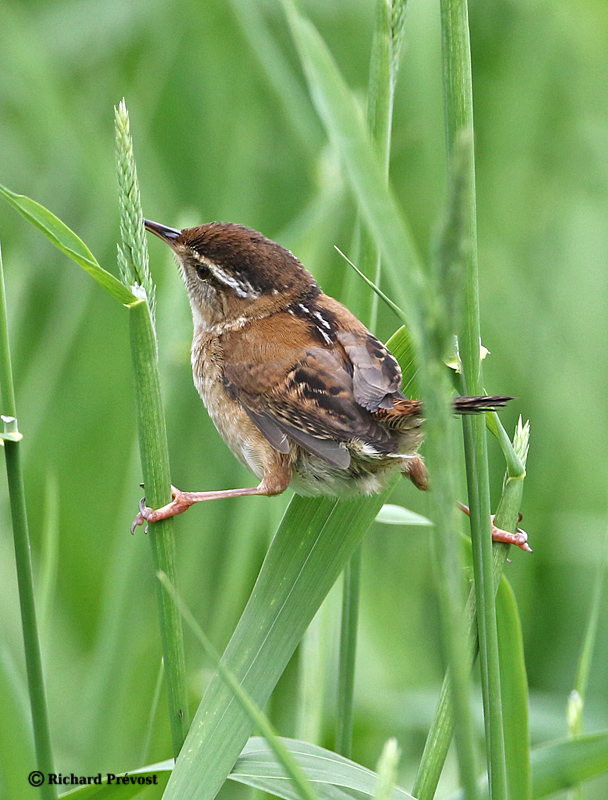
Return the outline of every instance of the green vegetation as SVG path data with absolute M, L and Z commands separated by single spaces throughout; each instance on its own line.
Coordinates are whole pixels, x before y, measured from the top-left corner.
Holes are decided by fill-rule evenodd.
M 462 4 L 408 2 L 404 25 L 400 1 L 335 4 L 242 1 L 195 3 L 16 2 L 0 9 L 3 38 L 0 101 L 3 109 L 0 225 L 20 442 L 6 429 L 6 457 L 18 453 L 23 466 L 50 737 L 37 673 L 33 685 L 39 767 L 82 775 L 133 770 L 170 758 L 188 729 L 188 704 L 195 718 L 176 770 L 166 763 L 143 797 L 189 798 L 213 798 L 255 727 L 269 739 L 250 738 L 219 798 L 299 797 L 284 779 L 280 759 L 308 798 L 442 798 L 488 798 L 487 752 L 492 800 L 548 797 L 603 800 L 608 790 L 605 603 L 601 595 L 605 547 L 608 425 L 604 408 L 608 182 L 605 176 L 607 24 L 600 0 L 586 0 L 574 19 L 548 0 L 470 8 L 477 206 L 472 175 L 473 139 L 459 132 L 471 124 Z M 400 479 L 389 500 L 434 520 L 436 528 L 372 524 L 386 496 L 344 504 L 295 498 L 243 498 L 204 504 L 152 530 L 152 555 L 142 527 L 129 536 L 144 474 L 153 506 L 169 499 L 153 326 L 154 317 L 172 482 L 184 489 L 231 488 L 252 483 L 215 432 L 192 385 L 189 361 L 190 311 L 176 267 L 160 243 L 150 243 L 150 279 L 124 115 L 118 119 L 121 208 L 118 204 L 112 111 L 124 95 L 129 110 L 144 214 L 174 227 L 219 219 L 251 225 L 295 251 L 329 293 L 345 300 L 387 339 L 406 322 L 391 344 L 429 407 L 428 459 L 434 490 L 425 496 Z M 19 605 L 8 488 L 0 481 L 0 583 L 4 610 L 0 636 L 0 798 L 39 797 L 26 779 L 36 762 L 22 629 L 30 662 L 37 659 L 32 609 Z M 483 363 L 483 388 L 518 398 L 488 424 L 489 493 L 500 524 L 512 528 L 520 505 L 534 554 L 487 546 L 484 425 L 461 426 L 446 413 L 450 376 L 441 364 L 450 334 L 460 332 L 465 385 L 476 392 L 478 327 L 491 354 Z M 469 679 L 471 618 L 457 613 L 466 596 L 460 563 L 467 561 L 476 579 L 468 609 L 482 608 L 481 664 Z M 178 612 L 175 596 L 160 585 L 156 571 L 164 570 L 207 638 L 204 651 L 227 651 L 219 674 Z M 355 552 L 347 599 L 360 615 L 354 647 L 356 612 L 348 617 L 339 668 L 341 586 L 330 589 Z M 467 481 L 473 492 L 474 546 L 459 547 L 468 520 L 453 512 L 452 498 L 467 499 Z M 336 244 L 398 307 L 389 310 L 334 249 Z M 2 345 L 3 414 L 13 415 L 6 344 Z M 302 659 L 294 650 L 328 592 Z M 131 797 L 130 788 L 109 787 L 75 797 Z M 532 422 L 530 455 L 521 428 L 510 445 L 520 415 Z M 274 741 L 272 731 L 290 738 L 308 729 L 314 742 Z M 448 662 L 457 681 L 441 688 Z M 373 144 L 365 138 L 365 97 Z M 385 191 L 385 165 L 390 162 L 391 192 Z M 354 697 L 348 673 L 355 658 Z M 457 746 L 446 757 L 453 727 Z M 165 684 L 158 690 L 163 651 Z M 20 509 L 15 534 L 26 526 Z

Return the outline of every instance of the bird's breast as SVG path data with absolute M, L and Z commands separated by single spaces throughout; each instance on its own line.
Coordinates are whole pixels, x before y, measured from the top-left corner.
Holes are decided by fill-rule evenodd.
M 220 337 L 204 333 L 195 333 L 192 346 L 191 358 L 194 384 L 218 432 L 233 453 L 243 465 L 247 467 L 260 479 L 264 476 L 265 467 L 276 458 L 277 454 L 248 417 L 241 405 L 230 396 L 226 389 L 223 378 L 224 355 Z

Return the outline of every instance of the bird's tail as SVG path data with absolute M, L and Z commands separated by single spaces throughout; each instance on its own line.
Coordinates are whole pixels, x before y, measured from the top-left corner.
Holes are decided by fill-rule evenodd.
M 504 407 L 508 402 L 515 398 L 508 396 L 460 396 L 453 399 L 453 406 L 454 412 L 461 415 L 466 414 L 471 414 L 494 410 L 500 407 Z
M 397 430 L 406 430 L 420 426 L 424 413 L 422 401 L 404 398 L 395 399 L 393 409 L 379 409 L 373 413 L 373 417 L 386 427 Z M 514 398 L 507 396 L 461 396 L 453 398 L 453 412 L 460 415 L 480 413 L 505 406 L 507 402 Z

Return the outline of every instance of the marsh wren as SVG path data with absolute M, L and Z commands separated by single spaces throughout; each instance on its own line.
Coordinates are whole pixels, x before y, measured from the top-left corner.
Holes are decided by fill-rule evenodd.
M 194 383 L 217 429 L 236 457 L 260 479 L 258 487 L 206 492 L 183 492 L 173 487 L 173 502 L 155 511 L 142 504 L 133 526 L 180 514 L 197 501 L 253 495 L 278 495 L 290 486 L 299 494 L 343 497 L 380 493 L 395 472 L 403 473 L 420 489 L 427 489 L 427 471 L 418 449 L 422 441 L 423 410 L 420 401 L 407 399 L 401 390 L 401 369 L 392 354 L 346 307 L 323 293 L 313 277 L 290 251 L 253 230 L 237 224 L 215 222 L 181 230 L 145 220 L 145 228 L 172 247 L 190 300 L 194 326 L 191 356 Z M 511 398 L 500 396 L 454 398 L 455 413 L 473 413 L 504 405 Z M 523 546 L 522 535 L 493 530 L 494 538 Z

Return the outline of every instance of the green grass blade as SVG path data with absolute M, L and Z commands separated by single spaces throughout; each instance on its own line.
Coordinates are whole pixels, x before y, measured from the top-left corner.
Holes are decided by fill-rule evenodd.
M 36 227 L 60 250 L 82 267 L 86 271 L 107 291 L 124 305 L 129 306 L 138 301 L 137 297 L 123 284 L 114 276 L 101 267 L 85 243 L 69 228 L 51 212 L 35 201 L 26 196 L 17 194 L 0 185 L 0 196 L 4 197 L 19 213 Z
M 340 755 L 308 742 L 279 737 L 281 744 L 297 763 L 306 777 L 315 787 L 320 800 L 361 800 L 374 797 L 378 784 L 378 774 L 367 768 Z M 299 800 L 299 796 L 286 778 L 286 773 L 269 744 L 264 738 L 255 736 L 247 741 L 229 776 L 232 781 L 263 790 L 286 800 Z M 71 800 L 129 800 L 141 791 L 141 786 L 116 784 L 108 785 L 104 774 L 101 785 L 80 787 L 64 793 L 61 797 Z M 161 788 L 173 770 L 173 761 L 167 761 L 119 774 L 143 779 L 156 777 Z M 410 794 L 397 786 L 386 797 L 392 800 L 415 800 Z
M 534 800 L 550 796 L 561 790 L 575 787 L 582 782 L 608 773 L 608 730 L 597 733 L 584 735 L 577 738 L 555 742 L 533 749 L 531 755 L 533 788 L 532 793 Z
M 411 234 L 392 194 L 387 188 L 385 173 L 375 153 L 359 108 L 322 39 L 312 24 L 298 13 L 291 0 L 284 0 L 283 3 L 307 78 L 314 105 L 326 129 L 341 155 L 364 217 L 384 256 L 388 278 L 397 302 L 406 314 L 412 338 L 419 344 L 422 337 L 422 310 L 425 305 L 426 288 L 420 259 Z
M 310 781 L 314 783 L 320 798 L 324 800 L 361 800 L 374 797 L 378 781 L 378 774 L 336 753 L 306 742 L 289 739 L 281 739 L 285 745 L 297 760 Z M 230 774 L 230 779 L 251 786 L 262 789 L 286 800 L 298 800 L 295 794 L 286 787 L 285 775 L 265 740 L 259 737 L 251 737 Z M 391 800 L 413 800 L 412 796 L 399 787 L 395 787 L 389 796 Z
M 385 504 L 377 516 L 375 521 L 383 524 L 407 526 L 431 526 L 432 522 L 427 518 L 402 506 L 390 504 Z
M 553 796 L 558 792 L 572 788 L 585 781 L 608 774 L 608 730 L 591 734 L 587 734 L 574 738 L 554 741 L 532 749 L 530 756 L 532 775 L 532 799 L 537 800 Z M 483 800 L 487 800 L 487 776 L 480 785 Z M 465 800 L 462 791 L 450 796 L 449 800 Z
M 312 153 L 316 154 L 321 136 L 320 126 L 310 108 L 310 102 L 289 61 L 283 53 L 271 32 L 259 5 L 245 0 L 229 0 L 238 21 L 243 35 L 246 39 L 278 100 L 283 105 L 287 119 L 291 121 L 295 132 L 303 146 Z
M 608 530 L 604 536 L 603 555 L 598 561 L 597 570 L 588 622 L 578 661 L 577 670 L 574 685 L 574 690 L 580 699 L 581 705 L 581 712 L 584 705 L 590 669 L 597 636 L 603 586 L 608 554 Z M 578 719 L 574 733 L 577 734 L 582 733 L 582 719 Z
M 158 577 L 167 592 L 177 605 L 184 619 L 202 646 L 208 658 L 212 660 L 219 674 L 226 685 L 231 691 L 242 709 L 250 719 L 251 723 L 261 732 L 294 788 L 297 797 L 303 800 L 318 800 L 317 796 L 298 763 L 292 756 L 264 714 L 256 705 L 229 669 L 222 660 L 209 639 L 198 624 L 192 614 L 167 578 L 164 573 L 159 573 Z
M 263 707 L 322 601 L 356 548 L 369 525 L 386 499 L 386 493 L 375 497 L 339 503 L 331 499 L 293 498 L 268 552 L 247 606 L 222 658 L 223 662 L 239 681 L 257 706 Z M 252 730 L 251 720 L 234 700 L 232 693 L 216 673 L 203 697 L 167 790 L 166 800 L 212 800 L 222 786 Z
M 376 20 L 372 44 L 367 102 L 367 120 L 372 146 L 388 183 L 395 85 L 397 76 L 405 17 L 405 0 L 376 0 Z M 364 273 L 379 286 L 381 275 L 381 258 L 377 241 L 367 226 L 362 224 L 360 234 L 360 253 L 359 262 Z M 378 298 L 373 294 L 357 292 L 354 307 L 350 308 L 368 327 L 373 333 L 376 329 L 378 309 Z
M 501 676 L 507 781 L 509 797 L 519 800 L 531 800 L 532 794 L 530 763 L 530 740 L 528 724 L 528 688 L 523 646 L 521 626 L 516 600 L 512 589 L 507 579 L 503 576 L 498 589 L 496 601 Z

